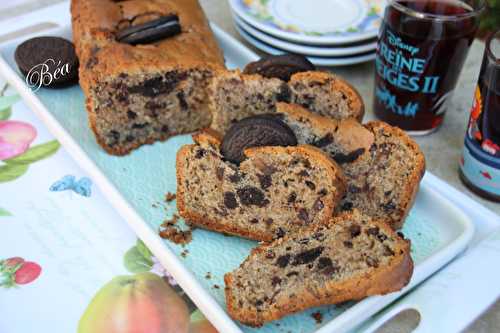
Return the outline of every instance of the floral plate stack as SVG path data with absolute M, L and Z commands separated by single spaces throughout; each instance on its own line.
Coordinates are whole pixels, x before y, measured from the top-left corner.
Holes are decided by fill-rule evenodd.
M 236 29 L 245 40 L 257 48 L 269 54 L 296 53 L 307 56 L 312 63 L 319 66 L 335 66 L 350 65 L 370 61 L 375 58 L 377 34 L 382 21 L 386 0 L 229 0 Z

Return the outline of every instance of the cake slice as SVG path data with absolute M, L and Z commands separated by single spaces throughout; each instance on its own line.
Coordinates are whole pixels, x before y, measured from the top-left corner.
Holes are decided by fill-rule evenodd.
M 350 83 L 338 76 L 329 72 L 317 71 L 309 71 L 294 74 L 289 82 L 289 87 L 291 91 L 291 103 L 298 104 L 317 114 L 334 119 L 341 119 L 354 118 L 361 122 L 364 115 L 364 104 L 362 98 L 356 89 Z
M 266 322 L 279 319 L 286 315 L 301 311 L 311 307 L 339 303 L 351 300 L 359 300 L 368 296 L 385 294 L 402 289 L 410 280 L 413 270 L 413 264 L 410 254 L 410 241 L 403 239 L 384 223 L 354 211 L 350 213 L 343 213 L 324 225 L 316 225 L 255 248 L 239 268 L 225 275 L 225 292 L 228 311 L 232 318 L 250 326 L 261 326 Z
M 425 170 L 425 158 L 419 147 L 404 131 L 382 122 L 375 121 L 362 125 L 351 119 L 338 121 L 317 115 L 297 105 L 283 103 L 279 103 L 276 110 L 282 119 L 294 132 L 299 144 L 308 144 L 320 148 L 339 164 L 343 170 L 347 180 L 347 192 L 337 209 L 337 213 L 355 208 L 368 215 L 385 222 L 395 229 L 400 228 L 413 204 L 420 182 Z
M 190 224 L 215 231 L 261 241 L 269 241 L 308 226 L 327 221 L 332 215 L 336 206 L 345 192 L 344 177 L 338 166 L 319 149 L 306 145 L 287 147 L 261 147 L 249 148 L 244 151 L 246 159 L 238 165 L 225 160 L 220 151 L 221 138 L 212 132 L 204 132 L 194 136 L 195 144 L 183 146 L 177 154 L 177 205 L 179 213 Z
M 226 71 L 218 73 L 212 81 L 209 105 L 213 117 L 210 127 L 224 134 L 233 123 L 249 116 L 275 111 L 276 102 L 287 102 L 296 103 L 309 108 L 312 112 L 335 119 L 355 118 L 361 120 L 364 113 L 364 107 L 362 99 L 356 90 L 344 80 L 337 76 L 328 72 L 312 71 L 298 73 L 294 74 L 288 82 L 275 78 L 266 78 L 257 74 L 243 74 L 237 71 Z
M 110 154 L 123 155 L 142 145 L 165 139 L 173 135 L 192 132 L 208 126 L 212 120 L 207 108 L 207 86 L 215 71 L 224 69 L 224 59 L 201 8 L 197 0 L 131 0 L 125 1 L 103 0 L 71 0 L 73 38 L 80 63 L 80 84 L 85 95 L 89 122 L 98 143 Z M 127 30 L 143 28 L 169 17 L 178 17 L 181 32 L 173 36 L 164 36 L 153 42 L 147 38 L 142 42 L 129 43 L 119 37 Z M 155 34 L 166 25 L 149 26 L 148 34 Z

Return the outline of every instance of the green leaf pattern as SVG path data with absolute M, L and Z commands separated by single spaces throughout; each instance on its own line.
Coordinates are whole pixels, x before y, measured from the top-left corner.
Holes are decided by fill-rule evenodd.
M 0 207 L 0 217 L 12 216 L 12 214 L 8 211 L 7 210 Z
M 52 141 L 34 146 L 29 149 L 22 154 L 13 158 L 3 161 L 3 164 L 0 164 L 0 183 L 3 183 L 15 180 L 25 174 L 31 164 L 51 156 L 59 150 L 60 146 L 59 141 L 53 140 Z M 11 118 L 12 112 L 12 106 L 22 98 L 17 94 L 6 96 L 3 94 L 8 90 L 8 85 L 5 85 L 0 92 L 0 121 L 5 121 Z M 0 208 L 0 217 L 4 217 L 13 215 L 9 211 L 1 207 Z
M 20 96 L 17 94 L 13 95 L 5 96 L 2 95 L 0 98 L 0 121 L 2 120 L 6 120 L 10 118 L 12 114 L 12 105 L 16 103 L 16 102 L 20 100 Z
M 27 172 L 29 165 L 35 162 L 39 161 L 48 157 L 54 154 L 60 148 L 60 144 L 55 140 L 42 144 L 34 146 L 21 155 L 4 161 L 5 165 L 0 167 L 0 183 L 5 182 L 12 181 L 20 177 Z
M 0 109 L 0 121 L 9 119 L 10 118 L 12 114 L 12 110 L 11 107 L 9 107 L 5 109 Z
M 142 241 L 143 240 L 138 239 L 137 242 L 136 246 L 138 250 L 146 259 L 151 260 L 151 259 L 153 255 L 152 253 Z
M 60 146 L 59 142 L 55 140 L 49 142 L 31 147 L 31 148 L 21 155 L 4 161 L 5 163 L 10 164 L 30 164 L 46 158 L 56 153 Z
M 12 181 L 22 176 L 28 169 L 29 165 L 27 164 L 6 164 L 2 166 L 0 166 L 0 183 Z
M 125 253 L 124 260 L 124 265 L 127 270 L 133 273 L 137 273 L 150 271 L 153 267 L 153 261 L 152 259 L 153 255 L 144 243 L 139 239 L 138 239 L 135 246 L 131 248 Z
M 138 273 L 150 271 L 153 265 L 153 261 L 143 256 L 143 254 L 139 251 L 137 246 L 134 246 L 125 253 L 124 260 L 124 265 L 127 270 L 133 273 Z

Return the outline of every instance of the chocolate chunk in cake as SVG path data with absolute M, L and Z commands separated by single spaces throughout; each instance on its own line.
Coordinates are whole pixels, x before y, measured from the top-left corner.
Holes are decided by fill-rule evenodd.
M 249 326 L 261 326 L 266 322 L 279 319 L 289 314 L 313 307 L 330 304 L 336 304 L 351 300 L 358 300 L 368 296 L 384 294 L 400 290 L 409 282 L 413 271 L 413 264 L 410 254 L 410 243 L 399 236 L 385 223 L 362 214 L 357 211 L 344 213 L 325 224 L 312 226 L 281 238 L 269 244 L 264 244 L 254 249 L 246 260 L 234 271 L 225 275 L 225 292 L 228 311 L 231 317 Z
M 197 0 L 116 1 L 110 0 L 73 0 L 71 5 L 73 29 L 73 37 L 80 62 L 80 83 L 86 97 L 90 125 L 99 144 L 110 154 L 123 155 L 144 144 L 166 139 L 173 135 L 193 132 L 210 125 L 211 115 L 207 108 L 208 93 L 207 86 L 215 71 L 224 69 L 224 60 L 203 12 Z M 178 18 L 182 31 L 176 35 L 178 25 L 169 25 L 173 18 Z
M 305 226 L 320 223 L 330 218 L 336 205 L 345 192 L 342 174 L 336 164 L 319 150 L 311 146 L 281 147 L 254 147 L 245 150 L 245 159 L 237 166 L 224 158 L 220 150 L 220 141 L 217 137 L 205 132 L 194 136 L 195 144 L 182 147 L 177 155 L 177 202 L 179 213 L 194 225 L 220 232 L 237 235 L 251 239 L 269 241 L 300 229 Z M 329 189 L 324 192 L 318 189 Z

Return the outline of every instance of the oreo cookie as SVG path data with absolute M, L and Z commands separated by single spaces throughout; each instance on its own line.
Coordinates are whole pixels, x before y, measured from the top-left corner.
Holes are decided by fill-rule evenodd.
M 153 42 L 173 36 L 181 33 L 181 28 L 178 16 L 174 14 L 170 14 L 145 23 L 131 26 L 121 30 L 116 33 L 116 41 L 133 45 L 153 43 Z
M 293 74 L 300 72 L 311 71 L 316 70 L 316 68 L 306 57 L 293 54 L 286 54 L 284 55 L 273 55 L 265 57 L 257 61 L 249 63 L 244 69 L 244 74 L 259 74 L 268 78 L 277 78 L 282 80 L 288 82 Z
M 297 139 L 292 129 L 289 127 L 274 114 L 264 114 L 246 118 L 234 124 L 227 132 L 223 139 L 221 146 L 221 152 L 225 159 L 231 162 L 238 164 L 245 159 L 244 150 L 251 147 L 270 146 L 297 146 Z
M 20 71 L 26 78 L 29 85 L 35 87 L 41 86 L 55 88 L 77 83 L 78 81 L 78 60 L 74 46 L 70 41 L 59 37 L 52 37 L 46 36 L 44 37 L 38 37 L 30 39 L 20 44 L 16 49 L 14 57 Z

